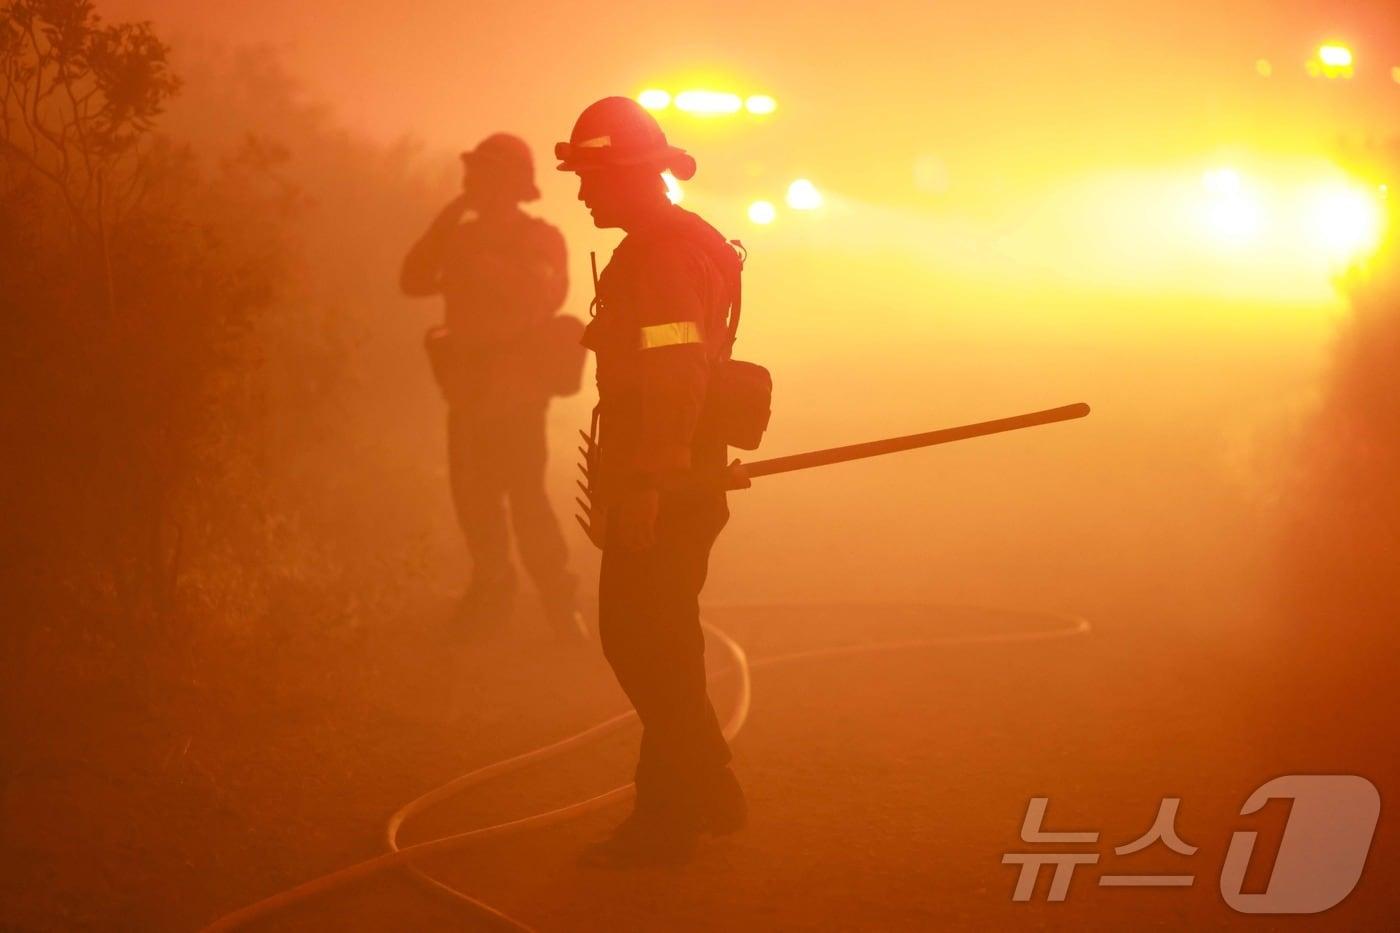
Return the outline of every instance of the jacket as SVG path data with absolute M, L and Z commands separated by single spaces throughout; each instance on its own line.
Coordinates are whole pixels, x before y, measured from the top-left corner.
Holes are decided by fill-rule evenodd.
M 726 445 L 702 418 L 714 366 L 728 356 L 731 342 L 727 319 L 737 286 L 740 259 L 721 234 L 695 214 L 672 205 L 649 225 L 630 231 L 614 252 L 598 283 L 598 311 L 585 332 L 584 343 L 596 353 L 599 400 L 595 489 L 605 500 L 631 485 L 662 485 L 691 471 L 724 468 Z

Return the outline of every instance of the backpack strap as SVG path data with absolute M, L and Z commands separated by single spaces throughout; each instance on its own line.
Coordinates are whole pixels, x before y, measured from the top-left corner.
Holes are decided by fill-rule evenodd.
M 739 239 L 727 240 L 725 244 L 736 252 L 737 266 L 732 274 L 733 280 L 729 283 L 731 288 L 731 299 L 728 325 L 729 333 L 729 347 L 731 351 L 736 340 L 741 316 L 742 298 L 742 271 L 747 259 L 747 251 Z
M 722 234 L 702 218 L 682 209 L 680 213 L 681 220 L 675 229 L 694 246 L 719 273 L 728 293 L 727 341 L 723 351 L 723 358 L 728 358 L 736 341 L 741 314 L 742 298 L 742 272 L 748 256 L 747 250 L 738 239 L 726 240 Z

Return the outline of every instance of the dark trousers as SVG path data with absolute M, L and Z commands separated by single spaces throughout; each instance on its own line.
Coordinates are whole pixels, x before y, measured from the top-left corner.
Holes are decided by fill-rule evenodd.
M 567 552 L 565 543 L 545 490 L 546 439 L 545 420 L 547 401 L 500 412 L 460 404 L 449 408 L 447 427 L 450 485 L 458 517 L 472 557 L 474 586 L 513 586 L 514 576 L 509 550 L 507 505 L 522 563 L 545 597 L 571 597 L 573 581 L 566 569 Z
M 723 492 L 662 496 L 654 546 L 636 552 L 605 546 L 599 580 L 599 634 L 604 652 L 619 682 L 639 714 L 644 729 L 636 775 L 638 810 L 684 815 L 725 773 L 730 753 L 707 694 L 703 639 L 697 599 L 706 578 L 710 549 L 729 516 Z

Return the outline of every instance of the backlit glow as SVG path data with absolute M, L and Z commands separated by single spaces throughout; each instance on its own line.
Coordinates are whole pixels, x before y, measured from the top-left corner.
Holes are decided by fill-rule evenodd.
M 1256 237 L 1262 227 L 1260 205 L 1252 198 L 1241 196 L 1236 196 L 1219 199 L 1210 204 L 1207 209 L 1207 221 L 1212 233 L 1220 239 L 1230 243 L 1240 243 L 1249 241 Z
M 670 106 L 671 96 L 666 90 L 653 88 L 642 91 L 638 96 L 638 102 L 645 108 L 649 110 L 663 110 Z
M 730 93 L 701 90 L 687 90 L 676 95 L 674 102 L 676 107 L 684 112 L 703 115 L 732 114 L 740 110 L 742 103 L 738 95 Z
M 1325 67 L 1342 68 L 1353 65 L 1353 56 L 1351 50 L 1345 46 L 1336 44 L 1328 44 L 1320 47 L 1318 51 L 1318 58 Z
M 1354 72 L 1354 59 L 1351 50 L 1344 45 L 1333 43 L 1320 46 L 1314 60 L 1309 62 L 1309 73 L 1315 75 L 1320 74 L 1328 78 L 1351 78 Z
M 747 211 L 748 217 L 753 223 L 764 225 L 772 223 L 776 217 L 777 212 L 775 207 L 771 202 L 764 200 L 752 202 Z
M 1374 249 L 1378 245 L 1382 230 L 1382 211 L 1377 199 L 1369 191 L 1342 185 L 1333 185 L 1315 191 L 1311 199 L 1308 217 L 1310 232 L 1317 246 L 1336 258 L 1354 259 Z
M 662 173 L 662 179 L 665 181 L 667 196 L 670 202 L 674 204 L 680 203 L 683 199 L 684 195 L 683 191 L 677 179 L 673 176 L 671 172 L 667 171 Z
M 1276 263 L 1317 262 L 1330 266 L 1359 259 L 1379 246 L 1385 227 L 1384 191 L 1327 171 L 1312 178 L 1250 177 L 1231 167 L 1217 167 L 1204 172 L 1200 181 L 1205 193 L 1200 216 L 1212 242 L 1235 249 L 1248 244 L 1262 262 L 1269 256 Z
M 822 206 L 823 199 L 821 194 L 810 180 L 803 178 L 799 178 L 791 183 L 787 192 L 786 199 L 788 206 L 796 210 L 814 210 Z
M 1206 171 L 1203 175 L 1202 183 L 1206 190 L 1214 195 L 1223 196 L 1238 195 L 1242 190 L 1243 185 L 1242 178 L 1239 172 L 1232 168 L 1217 168 Z
M 749 113 L 756 114 L 770 114 L 774 112 L 776 108 L 776 102 L 773 97 L 766 95 L 752 95 L 745 100 L 745 108 Z
M 1257 198 L 1245 189 L 1243 177 L 1234 168 L 1216 168 L 1204 172 L 1201 183 L 1209 195 L 1205 210 L 1205 220 L 1210 233 L 1218 240 L 1230 244 L 1238 244 L 1252 240 L 1258 235 L 1262 225 L 1262 212 Z

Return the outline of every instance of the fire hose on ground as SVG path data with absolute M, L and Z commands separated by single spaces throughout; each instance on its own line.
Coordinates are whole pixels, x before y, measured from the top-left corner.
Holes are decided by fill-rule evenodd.
M 399 846 L 398 835 L 406 821 L 477 785 L 550 759 L 610 733 L 636 720 L 636 712 L 629 711 L 612 717 L 565 738 L 470 771 L 414 799 L 391 816 L 386 827 L 387 852 L 285 890 L 223 916 L 204 928 L 210 933 L 235 929 L 333 890 L 391 869 L 407 868 L 419 881 L 457 901 L 480 919 L 503 929 L 532 930 L 530 926 L 427 874 L 414 863 L 469 845 L 565 822 L 630 798 L 635 788 L 630 782 L 562 807 L 409 846 Z M 746 722 L 750 706 L 752 670 L 825 658 L 970 644 L 1020 643 L 1068 638 L 1089 633 L 1089 623 L 1080 617 L 1046 614 L 1057 621 L 1056 627 L 1035 631 L 961 634 L 888 642 L 817 648 L 761 658 L 751 663 L 741 646 L 722 630 L 702 620 L 705 630 L 727 651 L 732 665 L 710 676 L 712 681 L 736 671 L 740 680 L 737 695 L 722 732 L 732 742 Z M 746 488 L 752 478 L 896 452 L 1082 417 L 1090 413 L 1087 405 L 1079 404 L 1004 419 L 762 461 L 745 466 L 736 462 L 729 467 L 727 488 Z

